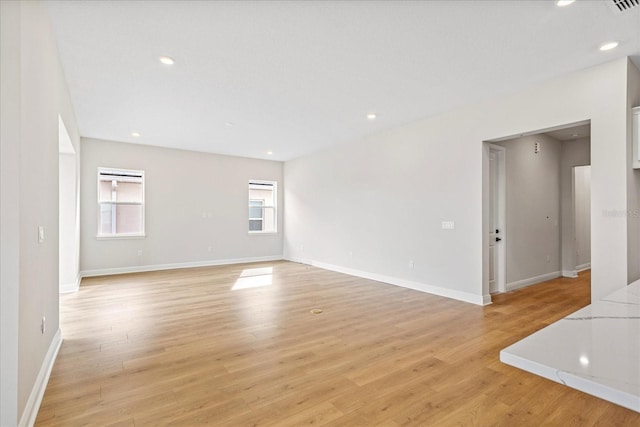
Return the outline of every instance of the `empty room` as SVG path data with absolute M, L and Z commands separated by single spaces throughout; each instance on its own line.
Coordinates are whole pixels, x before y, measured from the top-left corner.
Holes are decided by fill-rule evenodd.
M 190 426 L 441 426 L 640 425 L 640 5 L 638 0 L 335 1 L 1 0 L 0 32 L 0 426 L 161 425 Z

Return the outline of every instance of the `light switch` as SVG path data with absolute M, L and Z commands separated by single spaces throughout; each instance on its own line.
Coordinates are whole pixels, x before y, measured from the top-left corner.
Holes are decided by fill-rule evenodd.
M 45 239 L 44 227 L 43 226 L 39 226 L 38 229 L 38 241 L 39 243 L 43 243 Z
M 442 221 L 442 229 L 450 230 L 455 228 L 455 224 L 454 221 Z

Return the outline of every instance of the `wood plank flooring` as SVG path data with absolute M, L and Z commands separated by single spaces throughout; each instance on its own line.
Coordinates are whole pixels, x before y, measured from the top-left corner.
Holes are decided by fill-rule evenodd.
M 124 425 L 229 426 L 539 426 L 640 426 L 640 414 L 500 363 L 499 350 L 589 303 L 589 272 L 576 279 L 559 279 L 494 297 L 492 306 L 482 307 L 285 261 L 156 272 L 83 279 L 80 292 L 61 296 L 61 324 L 64 340 L 38 415 L 36 426 Z M 319 315 L 309 312 L 316 307 L 323 311 Z

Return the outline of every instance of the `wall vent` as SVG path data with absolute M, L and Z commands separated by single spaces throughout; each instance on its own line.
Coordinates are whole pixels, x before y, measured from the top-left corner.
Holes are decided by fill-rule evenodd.
M 613 4 L 618 11 L 621 12 L 625 12 L 631 9 L 640 5 L 640 0 L 612 0 Z

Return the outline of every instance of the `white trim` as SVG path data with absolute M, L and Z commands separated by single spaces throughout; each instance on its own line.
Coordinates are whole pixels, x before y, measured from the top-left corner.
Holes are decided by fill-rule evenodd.
M 498 183 L 498 224 L 498 228 L 501 232 L 499 236 L 502 242 L 501 244 L 495 245 L 496 251 L 495 255 L 498 259 L 497 266 L 497 270 L 495 273 L 495 279 L 497 283 L 497 289 L 500 293 L 505 292 L 507 288 L 506 281 L 506 244 L 507 238 L 506 215 L 506 148 L 501 146 L 489 143 L 488 146 L 490 155 L 492 151 L 497 153 L 498 171 L 497 175 Z M 491 235 L 491 229 L 489 231 Z
M 308 265 L 313 265 L 313 261 L 309 259 L 296 257 L 291 257 L 289 256 L 284 258 L 286 260 L 292 262 Z
M 52 369 L 62 342 L 62 336 L 61 331 L 59 328 L 55 334 L 50 345 L 26 404 L 19 423 L 19 427 L 30 427 L 34 425 L 45 391 Z
M 141 234 L 135 233 L 137 234 L 102 234 L 96 235 L 96 240 L 138 240 L 147 238 L 145 233 Z
M 576 270 L 563 270 L 562 273 L 562 277 L 571 278 L 577 278 L 578 276 L 578 275 Z
M 567 129 L 583 125 L 589 124 L 592 122 L 588 119 L 584 120 L 566 124 L 549 127 L 532 131 L 525 132 L 521 132 L 498 138 L 487 140 L 488 143 L 502 142 L 516 138 L 520 137 L 527 136 L 537 135 L 541 133 L 545 133 L 553 131 Z
M 554 272 L 548 273 L 541 275 L 509 283 L 506 285 L 507 291 L 510 291 L 528 286 L 557 278 L 563 276 L 559 270 Z
M 640 169 L 640 105 L 632 108 L 631 112 L 632 114 L 632 148 L 633 154 L 632 161 L 632 165 L 634 169 Z
M 209 260 L 193 262 L 136 266 L 122 267 L 91 270 L 86 270 L 81 272 L 81 277 L 89 277 L 109 275 L 154 271 L 189 268 L 237 264 L 283 260 L 283 255 L 270 256 L 232 259 Z
M 80 271 L 76 277 L 75 283 L 72 283 L 60 284 L 59 289 L 59 293 L 70 293 L 77 292 L 79 289 L 82 277 Z
M 587 270 L 591 268 L 591 262 L 580 265 L 576 267 L 577 272 L 581 272 Z
M 99 202 L 100 205 L 104 205 L 129 206 L 141 206 L 144 204 L 141 202 L 137 202 L 117 201 L 103 201 Z
M 440 296 L 478 305 L 486 305 L 491 303 L 491 299 L 489 295 L 484 296 L 440 287 L 384 275 L 377 274 L 317 261 L 306 259 L 291 257 L 286 259 L 291 261 L 310 265 L 316 267 L 349 275 L 363 278 L 398 286 Z

